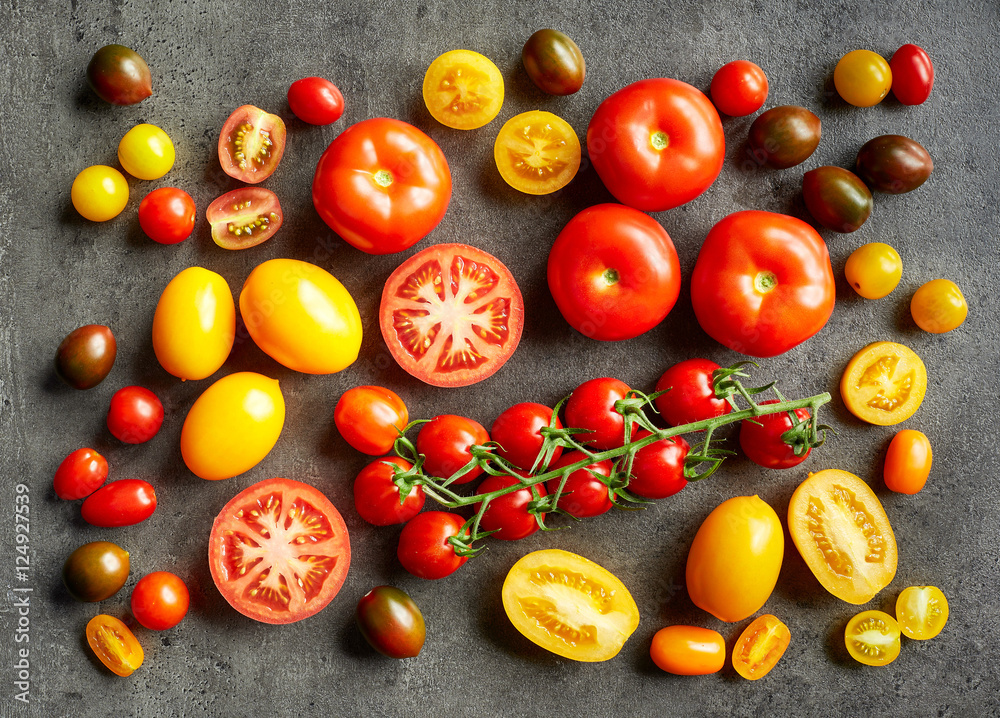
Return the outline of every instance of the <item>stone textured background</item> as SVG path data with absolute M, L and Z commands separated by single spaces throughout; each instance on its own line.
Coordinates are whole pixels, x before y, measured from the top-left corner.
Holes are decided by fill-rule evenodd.
M 168 2 L 3 2 L 6 68 L 0 75 L 0 438 L 0 583 L 8 593 L 0 609 L 0 716 L 313 715 L 998 715 L 1000 549 L 997 474 L 997 321 L 998 11 L 995 3 L 841 2 L 828 4 L 760 2 L 486 2 L 471 10 L 464 3 Z M 523 399 L 553 403 L 584 379 L 610 374 L 646 391 L 669 364 L 696 355 L 729 364 L 742 358 L 708 339 L 693 317 L 686 283 L 708 228 L 731 211 L 754 207 L 808 218 L 799 194 L 803 171 L 825 164 L 850 166 L 861 143 L 884 132 L 905 134 L 920 141 L 936 160 L 932 179 L 911 195 L 878 195 L 871 220 L 853 235 L 823 231 L 838 281 L 838 306 L 825 329 L 801 347 L 761 364 L 761 383 L 776 377 L 788 397 L 833 392 L 849 357 L 872 340 L 901 340 L 924 357 L 930 377 L 927 399 L 907 425 L 930 435 L 935 468 L 925 490 L 913 498 L 889 493 L 881 482 L 881 461 L 894 429 L 862 425 L 835 397 L 824 417 L 839 433 L 798 469 L 768 472 L 736 456 L 713 478 L 642 512 L 617 512 L 513 544 L 497 543 L 449 579 L 430 583 L 408 576 L 394 559 L 398 529 L 364 525 L 353 509 L 350 483 L 367 460 L 340 440 L 332 421 L 336 398 L 354 384 L 381 383 L 405 397 L 413 417 L 464 412 L 487 426 L 507 406 Z M 558 197 L 529 197 L 506 187 L 492 163 L 492 139 L 507 117 L 543 108 L 565 117 L 581 136 L 598 102 L 627 83 L 651 76 L 677 77 L 706 90 L 716 68 L 739 57 L 756 61 L 770 76 L 768 105 L 803 104 L 821 115 L 824 141 L 805 165 L 779 172 L 747 164 L 744 143 L 750 119 L 725 119 L 728 159 L 712 188 L 688 205 L 656 215 L 677 244 L 685 279 L 679 304 L 661 326 L 635 340 L 603 345 L 578 335 L 560 318 L 543 280 L 548 245 L 576 211 L 611 198 L 588 165 Z M 719 675 L 686 679 L 662 674 L 647 657 L 651 636 L 669 622 L 719 628 L 732 644 L 744 624 L 724 625 L 692 605 L 682 584 L 686 551 L 703 517 L 728 497 L 758 493 L 781 513 L 807 470 L 842 467 L 872 482 L 894 525 L 901 555 L 897 577 L 868 607 L 890 610 L 903 587 L 936 584 L 949 596 L 952 618 L 933 642 L 905 641 L 899 659 L 886 669 L 865 668 L 848 657 L 841 638 L 846 621 L 858 610 L 823 591 L 789 543 L 778 587 L 767 606 L 792 628 L 792 644 L 776 669 L 760 682 L 745 682 L 728 667 Z M 280 379 L 288 407 L 286 428 L 276 449 L 253 471 L 226 482 L 204 482 L 186 471 L 177 447 L 183 416 L 209 381 L 180 383 L 162 371 L 151 352 L 150 327 L 156 300 L 171 276 L 195 263 L 220 272 L 236 292 L 254 265 L 279 255 L 317 262 L 341 279 L 357 299 L 367 332 L 360 361 L 339 375 L 301 376 L 276 365 L 249 341 L 239 342 L 223 372 L 253 368 Z M 522 345 L 504 369 L 484 383 L 456 391 L 425 387 L 394 366 L 379 336 L 376 314 L 383 281 L 403 258 L 435 241 L 473 243 L 504 260 L 520 282 L 529 307 Z M 341 508 L 351 533 L 354 560 L 342 592 L 323 613 L 283 628 L 257 624 L 231 610 L 213 586 L 204 557 L 214 514 L 239 490 L 271 475 L 313 482 Z M 315 164 L 326 145 L 350 123 L 382 114 L 411 121 L 439 142 L 451 164 L 455 190 L 446 218 L 428 239 L 402 255 L 372 258 L 332 236 L 311 206 L 310 187 Z M 632 590 L 643 619 L 617 659 L 599 665 L 568 662 L 533 646 L 511 627 L 500 606 L 500 583 L 517 557 L 544 546 L 581 553 L 610 569 Z M 232 109 L 247 102 L 282 114 L 290 128 L 285 159 L 266 185 L 280 195 L 287 221 L 274 240 L 247 252 L 229 253 L 214 246 L 202 213 L 210 200 L 236 184 L 218 169 L 216 133 Z M 192 611 L 180 626 L 160 634 L 139 629 L 147 661 L 130 679 L 116 678 L 97 664 L 82 639 L 84 625 L 99 611 L 123 616 L 136 579 L 158 568 L 177 572 L 192 588 Z M 103 225 L 81 219 L 68 201 L 72 178 L 87 165 L 116 163 L 116 144 L 128 128 L 143 120 L 165 128 L 177 145 L 177 164 L 161 181 L 129 181 L 133 197 L 123 215 Z M 50 477 L 67 452 L 89 444 L 108 456 L 114 477 L 144 476 L 157 486 L 161 508 L 143 525 L 110 531 L 83 524 L 76 504 L 55 499 Z M 462 46 L 492 57 L 504 74 L 508 96 L 498 119 L 476 132 L 451 131 L 430 119 L 419 94 L 423 73 L 434 56 Z M 867 47 L 887 57 L 906 41 L 924 46 L 935 62 L 936 86 L 926 105 L 906 108 L 891 97 L 872 109 L 848 107 L 833 91 L 832 70 L 845 51 Z M 382 582 L 401 586 L 421 605 L 429 628 L 426 647 L 417 659 L 393 662 L 372 652 L 352 625 L 355 602 Z M 131 551 L 133 574 L 124 590 L 101 605 L 76 604 L 60 585 L 61 564 L 76 545 L 106 537 Z M 576 39 L 588 62 L 587 82 L 575 97 L 549 98 L 533 87 L 520 65 L 520 47 L 534 29 L 557 27 Z M 57 344 L 71 329 L 89 322 L 110 324 L 119 339 L 119 359 L 107 382 L 85 393 L 59 385 L 50 368 Z M 96 49 L 113 41 L 135 48 L 153 70 L 154 96 L 124 109 L 103 103 L 85 85 L 85 66 Z M 146 445 L 122 447 L 103 428 L 111 393 L 131 382 L 151 387 L 164 401 L 168 417 L 160 434 Z M 195 235 L 177 247 L 156 246 L 138 228 L 136 206 L 149 189 L 171 185 L 187 189 L 200 209 Z M 969 319 L 959 330 L 939 337 L 920 332 L 908 315 L 909 296 L 923 282 L 942 275 L 958 282 L 970 303 Z M 842 279 L 850 251 L 868 241 L 887 241 L 904 257 L 904 279 L 892 296 L 862 301 Z M 316 129 L 293 118 L 284 97 L 291 81 L 312 74 L 327 76 L 343 90 L 348 109 L 338 124 Z M 13 700 L 14 586 L 31 586 L 31 704 Z M 27 584 L 14 582 L 12 506 L 17 482 L 30 486 L 32 570 Z

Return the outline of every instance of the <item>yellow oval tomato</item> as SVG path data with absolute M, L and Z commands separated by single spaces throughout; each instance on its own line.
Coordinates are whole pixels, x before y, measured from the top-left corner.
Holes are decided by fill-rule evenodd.
M 932 452 L 929 440 L 922 432 L 907 429 L 897 433 L 891 442 L 886 455 L 883 474 L 886 487 L 897 493 L 914 494 L 920 491 L 926 483 L 932 464 Z
M 362 339 L 362 323 L 356 304 L 347 289 L 328 272 L 310 263 L 291 259 L 275 259 L 263 263 L 253 270 L 244 284 L 239 301 L 241 315 L 249 333 L 259 347 L 276 361 L 293 370 L 311 374 L 330 374 L 344 369 L 357 359 Z
M 117 675 L 127 677 L 140 667 L 144 659 L 143 649 L 133 634 L 123 622 L 112 616 L 102 614 L 96 616 L 89 621 L 85 630 L 87 640 L 90 647 L 105 666 Z
M 552 193 L 567 185 L 577 174 L 581 160 L 581 146 L 575 131 L 566 121 L 550 112 L 540 111 L 531 111 L 517 115 L 506 122 L 498 134 L 494 146 L 494 158 L 502 178 L 512 187 L 527 194 L 540 195 Z
M 918 355 L 906 346 L 892 342 L 878 342 L 869 345 L 856 354 L 850 361 L 842 377 L 840 388 L 845 405 L 857 417 L 869 423 L 884 426 L 897 424 L 907 419 L 917 411 L 926 393 L 927 381 L 926 367 Z
M 530 553 L 516 562 L 507 575 L 502 588 L 502 599 L 505 611 L 516 629 L 534 643 L 556 654 L 576 661 L 593 662 L 608 660 L 618 654 L 625 642 L 637 627 L 639 620 L 638 608 L 625 585 L 606 569 L 584 557 L 557 548 Z
M 260 462 L 274 446 L 281 432 L 285 416 L 285 404 L 277 381 L 253 372 L 240 372 L 223 377 L 206 389 L 196 401 L 187 414 L 181 433 L 181 451 L 184 462 L 192 472 L 203 479 L 214 480 L 226 479 L 249 470 Z
M 127 132 L 120 142 L 118 149 L 118 159 L 125 171 L 134 177 L 144 180 L 158 179 L 167 173 L 173 166 L 175 159 L 175 151 L 173 143 L 167 133 L 155 125 L 142 123 L 137 125 Z
M 823 587 L 836 597 L 853 604 L 866 603 L 891 582 L 896 572 L 898 555 L 894 534 L 881 503 L 868 485 L 858 477 L 843 470 L 829 469 L 810 475 L 793 493 L 788 509 L 788 525 L 793 542 L 807 565 Z
M 650 655 L 655 664 L 662 670 L 676 675 L 706 675 L 720 671 L 724 667 L 726 654 L 724 637 L 716 631 L 701 627 L 682 625 L 673 625 L 661 629 L 655 634 L 650 647 Z
M 129 193 L 128 185 L 123 175 L 115 169 L 104 165 L 95 165 L 82 170 L 75 178 L 71 188 L 71 200 L 74 207 L 82 216 L 91 221 L 107 221 L 121 213 L 127 204 Z
M 900 628 L 896 620 L 882 611 L 870 610 L 859 613 L 849 620 L 845 630 L 845 643 L 849 653 L 855 660 L 870 666 L 886 666 L 898 657 L 900 649 Z
M 492 121 L 500 111 L 504 98 L 504 81 L 499 69 L 490 59 L 479 53 L 463 49 L 457 49 L 442 54 L 433 61 L 425 74 L 422 91 L 424 101 L 430 114 L 438 121 L 451 128 L 466 130 L 482 127 Z
M 857 249 L 849 256 L 845 268 L 845 275 L 852 288 L 861 296 L 868 299 L 877 299 L 885 297 L 895 289 L 902 277 L 902 261 L 897 251 L 887 243 L 873 242 L 864 245 Z
M 761 608 L 772 593 L 779 574 L 783 556 L 784 539 L 780 520 L 772 508 L 757 496 L 732 498 L 722 503 L 708 515 L 697 532 L 687 559 L 686 578 L 688 593 L 695 604 L 723 621 L 732 622 L 743 620 Z
M 744 679 L 755 680 L 761 678 L 773 668 L 783 655 L 790 642 L 790 632 L 786 625 L 773 615 L 767 614 L 758 617 L 745 629 L 735 644 L 732 654 L 733 667 Z
M 943 629 L 947 621 L 949 613 L 948 603 L 944 594 L 939 588 L 932 586 L 912 586 L 903 590 L 897 600 L 895 609 L 896 619 L 903 634 L 912 639 L 925 640 L 936 637 Z
M 888 62 L 878 54 L 869 50 L 860 49 L 848 53 L 841 58 L 834 71 L 834 84 L 841 97 L 850 104 L 860 107 L 868 107 L 879 103 L 888 93 L 892 83 L 892 73 Z
M 921 286 L 912 297 L 910 307 L 912 316 L 917 325 L 925 331 L 936 334 L 948 332 L 960 326 L 968 316 L 968 305 L 959 287 L 952 280 L 942 279 L 935 279 Z
M 182 379 L 202 379 L 216 372 L 229 356 L 235 337 L 235 305 L 231 291 L 225 279 L 215 272 L 199 267 L 189 267 L 173 278 L 161 294 L 153 319 L 152 336 L 154 353 L 163 368 L 169 373 Z

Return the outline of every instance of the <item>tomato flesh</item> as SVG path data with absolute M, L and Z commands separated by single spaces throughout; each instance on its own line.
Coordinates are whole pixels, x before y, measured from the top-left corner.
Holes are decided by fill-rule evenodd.
M 533 195 L 549 194 L 562 188 L 572 180 L 579 170 L 581 159 L 581 146 L 575 131 L 566 121 L 554 114 L 542 111 L 532 111 L 517 115 L 506 122 L 497 136 L 494 146 L 494 156 L 499 172 L 506 183 L 515 189 Z
M 907 419 L 915 413 L 921 404 L 926 393 L 927 379 L 926 368 L 919 356 L 904 345 L 892 342 L 878 342 L 865 347 L 850 360 L 841 380 L 840 391 L 846 406 L 857 417 L 869 423 L 882 426 L 895 425 Z
M 422 86 L 422 96 L 429 112 L 436 120 L 451 128 L 465 130 L 474 129 L 484 126 L 494 119 L 499 112 L 504 99 L 504 84 L 503 77 L 496 65 L 487 57 L 471 50 L 457 49 L 445 53 L 436 58 L 427 69 Z
M 845 644 L 851 656 L 860 663 L 872 666 L 886 666 L 897 658 L 900 650 L 900 628 L 896 620 L 882 611 L 870 610 L 859 613 L 848 622 L 845 631 Z
M 742 677 L 751 680 L 758 680 L 768 673 L 781 658 L 790 642 L 790 633 L 788 627 L 773 615 L 765 614 L 757 618 L 744 630 L 733 649 L 732 658 L 734 668 Z
M 117 675 L 127 677 L 140 667 L 144 659 L 144 652 L 134 635 L 123 622 L 116 618 L 102 614 L 91 619 L 86 628 L 86 635 L 88 643 L 100 661 L 110 670 Z
M 934 638 L 942 631 L 948 619 L 949 609 L 947 600 L 943 592 L 935 586 L 912 586 L 903 590 L 898 597 L 895 608 L 896 618 L 903 634 L 912 639 L 923 640 Z
M 226 193 L 213 201 L 206 210 L 206 215 L 211 227 L 213 241 L 220 247 L 232 250 L 249 248 L 262 243 L 273 236 L 281 226 L 284 218 L 278 197 L 268 189 L 256 187 L 243 187 Z
M 229 175 L 241 181 L 252 184 L 263 181 L 275 171 L 283 155 L 286 130 L 283 120 L 278 116 L 251 105 L 245 105 L 236 109 L 225 122 L 218 141 L 218 155 L 223 170 Z

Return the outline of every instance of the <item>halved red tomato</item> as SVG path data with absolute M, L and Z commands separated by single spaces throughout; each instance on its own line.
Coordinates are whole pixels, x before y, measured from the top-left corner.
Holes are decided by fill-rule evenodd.
M 283 221 L 283 213 L 277 196 L 271 191 L 261 187 L 243 187 L 226 193 L 213 201 L 206 210 L 206 216 L 211 225 L 213 239 L 217 245 L 226 249 L 244 249 L 263 243 L 277 232 Z
M 347 574 L 351 555 L 348 532 L 340 513 L 323 493 L 310 485 L 289 479 L 275 478 L 258 482 L 233 498 L 215 518 L 209 541 L 209 560 L 211 573 L 216 586 L 233 608 L 252 619 L 271 624 L 283 624 L 302 620 L 322 610 L 339 591 Z
M 218 153 L 221 166 L 227 174 L 243 182 L 254 184 L 262 181 L 271 175 L 278 166 L 284 151 L 286 130 L 283 120 L 278 116 L 251 105 L 245 105 L 236 109 L 225 122 L 218 141 Z
M 519 343 L 523 327 L 524 305 L 519 287 L 507 267 L 496 258 L 480 249 L 461 244 L 439 244 L 427 248 L 400 265 L 386 281 L 380 306 L 380 327 L 389 350 L 403 369 L 427 384 L 443 387 L 459 387 L 476 383 L 494 374 L 508 359 Z

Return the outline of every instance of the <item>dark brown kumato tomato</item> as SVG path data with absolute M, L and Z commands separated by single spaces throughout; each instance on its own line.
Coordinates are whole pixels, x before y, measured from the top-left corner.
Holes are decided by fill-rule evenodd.
M 117 347 L 114 335 L 107 326 L 90 324 L 77 328 L 63 339 L 58 348 L 55 363 L 56 374 L 71 387 L 81 390 L 93 388 L 102 382 L 111 370 L 115 362 Z
M 522 62 L 527 73 L 536 86 L 550 95 L 568 95 L 576 93 L 581 88 L 585 78 L 586 68 L 584 58 L 580 49 L 572 39 L 560 31 L 552 29 L 542 29 L 532 34 L 522 49 Z
M 860 150 L 857 157 L 857 173 L 868 185 L 872 190 L 893 194 L 910 192 L 924 183 L 933 171 L 933 161 L 926 149 L 914 140 L 900 135 L 882 135 L 867 142 Z
M 152 94 L 150 72 L 146 63 L 136 52 L 122 45 L 112 44 L 102 48 L 95 53 L 88 65 L 87 72 L 88 83 L 97 95 L 107 102 L 118 105 L 129 105 L 136 104 Z
M 127 580 L 130 569 L 129 554 L 115 544 L 105 541 L 97 541 L 82 545 L 69 556 L 64 565 L 62 575 L 65 586 L 70 594 L 79 601 L 92 602 L 102 601 L 117 593 Z
M 819 223 L 835 232 L 848 233 L 857 230 L 868 219 L 873 207 L 872 195 L 862 180 L 850 171 L 836 166 L 823 166 L 805 173 L 803 180 L 803 197 L 808 210 Z
M 356 609 L 356 620 L 361 633 L 372 647 L 387 657 L 399 659 L 413 657 L 419 654 L 424 644 L 426 631 L 423 617 L 419 608 L 409 595 L 397 588 L 390 586 L 377 586 L 360 599 Z
M 821 121 L 815 114 L 803 107 L 789 105 L 772 108 L 757 117 L 750 127 L 749 136 L 749 144 L 755 161 L 776 169 L 784 169 L 800 164 L 813 154 L 820 141 L 821 135 Z

